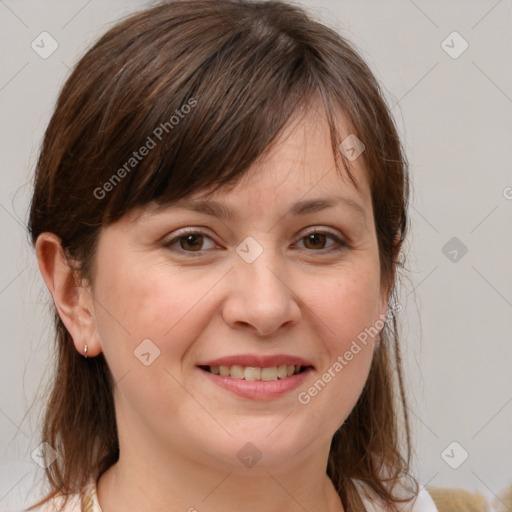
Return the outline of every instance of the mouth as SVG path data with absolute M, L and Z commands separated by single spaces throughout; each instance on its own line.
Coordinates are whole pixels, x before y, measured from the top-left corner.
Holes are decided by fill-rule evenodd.
M 289 365 L 284 364 L 280 365 L 264 367 L 252 366 L 233 365 L 229 366 L 225 365 L 200 365 L 199 368 L 214 375 L 219 375 L 225 377 L 230 377 L 234 379 L 249 381 L 259 381 L 270 382 L 285 379 L 306 371 L 310 366 L 295 365 L 291 364 Z
M 305 383 L 314 370 L 314 366 L 307 360 L 289 355 L 266 356 L 248 355 L 234 355 L 209 361 L 204 361 L 197 365 L 198 370 L 205 376 L 210 383 L 245 399 L 260 400 L 273 400 L 286 395 Z

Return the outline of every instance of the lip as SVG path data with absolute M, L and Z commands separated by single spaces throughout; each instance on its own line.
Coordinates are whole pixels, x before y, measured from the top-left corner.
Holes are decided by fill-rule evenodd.
M 309 366 L 305 370 L 300 373 L 287 377 L 273 381 L 248 381 L 227 376 L 215 375 L 204 369 L 198 368 L 199 371 L 214 384 L 239 396 L 246 398 L 257 400 L 271 400 L 282 396 L 292 391 L 301 385 L 308 377 L 313 370 L 313 367 Z M 212 365 L 203 365 L 206 366 L 215 366 L 218 364 Z M 221 360 L 226 362 L 226 359 Z M 269 365 L 274 367 L 274 364 Z
M 235 355 L 223 357 L 203 362 L 197 364 L 197 366 L 229 366 L 238 365 L 246 367 L 260 367 L 262 368 L 283 365 L 297 365 L 307 367 L 313 367 L 312 362 L 300 357 L 291 355 L 281 354 L 270 356 L 253 355 L 247 354 L 245 355 Z
M 198 369 L 216 385 L 241 397 L 259 400 L 268 400 L 280 397 L 299 387 L 315 368 L 310 361 L 301 357 L 287 354 L 279 354 L 266 356 L 253 354 L 238 354 L 205 361 L 197 364 Z M 297 374 L 274 381 L 248 381 L 227 376 L 216 375 L 200 367 L 213 366 L 232 366 L 237 365 L 247 367 L 258 367 L 263 368 L 284 365 L 298 365 L 306 368 Z

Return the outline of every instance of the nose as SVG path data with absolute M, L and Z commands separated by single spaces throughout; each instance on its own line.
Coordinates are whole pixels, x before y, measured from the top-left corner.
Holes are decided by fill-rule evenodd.
M 264 249 L 261 255 L 250 264 L 241 257 L 236 257 L 234 268 L 227 276 L 230 281 L 228 296 L 224 304 L 223 313 L 224 320 L 232 329 L 249 329 L 254 331 L 261 337 L 269 336 L 282 329 L 290 328 L 298 323 L 301 317 L 300 300 L 295 289 L 299 286 L 291 281 L 291 274 L 282 258 L 270 249 Z

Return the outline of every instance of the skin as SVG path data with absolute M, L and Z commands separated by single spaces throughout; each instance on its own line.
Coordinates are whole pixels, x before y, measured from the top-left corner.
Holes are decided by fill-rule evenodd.
M 236 188 L 211 197 L 237 210 L 236 218 L 227 220 L 188 210 L 167 208 L 157 212 L 154 204 L 132 212 L 100 232 L 93 285 L 75 286 L 57 237 L 49 232 L 40 235 L 36 247 L 40 270 L 80 354 L 87 343 L 89 358 L 103 352 L 116 381 L 114 391 L 121 457 L 98 481 L 98 499 L 104 512 L 120 510 L 187 511 L 297 511 L 310 510 L 343 511 L 343 507 L 325 471 L 332 436 L 353 409 L 367 378 L 376 340 L 369 338 L 367 345 L 305 406 L 298 401 L 298 393 L 311 387 L 350 347 L 353 340 L 386 313 L 389 291 L 381 287 L 378 249 L 369 187 L 362 157 L 351 162 L 358 189 L 337 173 L 323 109 L 318 104 L 288 126 L 279 140 L 246 174 Z M 303 386 L 270 401 L 242 398 L 213 384 L 196 365 L 200 362 L 235 354 L 291 354 L 308 359 L 314 367 Z M 343 203 L 304 216 L 284 214 L 298 200 L 324 197 L 340 194 L 362 206 L 364 217 Z M 264 249 L 261 255 L 250 265 L 236 253 L 236 247 L 249 235 Z M 147 367 L 133 355 L 138 345 L 148 337 L 160 349 L 160 355 Z M 162 245 L 190 226 L 207 232 L 202 243 Z M 236 454 L 248 441 L 255 445 L 263 457 L 252 468 L 243 466 Z M 330 236 L 308 242 L 305 232 L 332 232 L 348 245 L 340 246 Z M 347 123 L 342 120 L 342 136 L 350 133 Z M 194 256 L 194 247 L 203 248 L 203 255 Z

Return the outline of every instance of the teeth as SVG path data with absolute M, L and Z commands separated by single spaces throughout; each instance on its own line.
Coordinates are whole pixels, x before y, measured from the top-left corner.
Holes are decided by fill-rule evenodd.
M 261 373 L 261 380 L 266 381 L 273 381 L 277 380 L 277 367 L 265 367 L 267 368 L 262 368 Z
M 246 367 L 244 371 L 244 376 L 245 380 L 250 381 L 261 380 L 261 376 L 262 370 L 261 368 L 253 367 Z
M 281 379 L 286 377 L 288 376 L 287 369 L 287 365 L 279 365 L 277 368 L 277 377 Z
M 288 377 L 289 377 L 300 372 L 300 365 L 282 365 L 271 367 L 260 368 L 258 367 L 244 367 L 240 365 L 226 366 L 208 366 L 209 371 L 215 375 L 228 376 L 237 379 L 244 379 L 248 381 L 254 381 L 258 380 L 267 381 L 274 381 Z
M 244 369 L 242 366 L 238 365 L 232 365 L 230 369 L 230 376 L 237 379 L 243 379 L 245 375 L 244 374 Z

